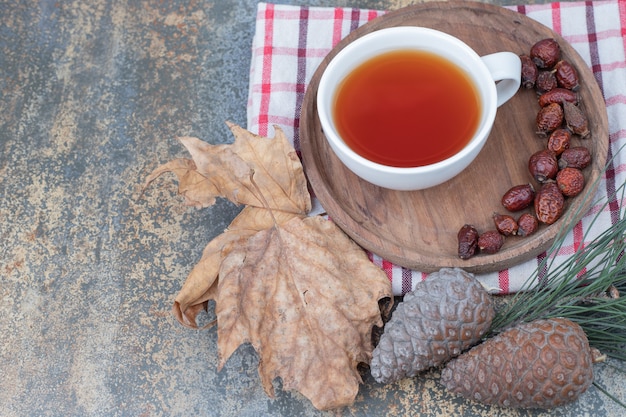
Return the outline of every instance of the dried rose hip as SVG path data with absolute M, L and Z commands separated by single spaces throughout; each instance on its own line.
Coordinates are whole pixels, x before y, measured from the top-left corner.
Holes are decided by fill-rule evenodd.
M 538 72 L 538 68 L 532 60 L 528 55 L 520 55 L 521 65 L 521 84 L 524 88 L 528 89 L 532 89 L 535 85 L 537 78 Z
M 573 133 L 578 135 L 583 139 L 588 137 L 590 133 L 588 129 L 588 120 L 586 116 L 582 110 L 577 106 L 571 103 L 565 101 L 564 103 L 563 101 L 564 117 L 567 126 Z
M 571 63 L 565 60 L 561 60 L 555 64 L 555 75 L 559 86 L 576 92 L 579 88 L 579 79 L 577 71 Z
M 517 234 L 523 237 L 528 236 L 536 232 L 538 228 L 538 222 L 537 218 L 533 215 L 529 213 L 524 213 L 517 219 L 518 226 L 518 230 Z
M 538 100 L 540 107 L 544 107 L 549 104 L 556 103 L 560 104 L 564 101 L 570 102 L 577 105 L 579 99 L 577 93 L 567 89 L 563 88 L 555 88 L 541 95 Z
M 558 156 L 565 150 L 569 148 L 571 141 L 571 132 L 567 129 L 557 129 L 551 133 L 548 139 L 547 145 L 547 149 L 552 151 Z
M 530 56 L 531 58 L 538 68 L 545 69 L 552 68 L 560 59 L 561 54 L 558 42 L 555 39 L 549 38 L 547 39 L 543 39 L 535 43 L 530 50 Z
M 581 170 L 587 167 L 591 162 L 591 155 L 589 149 L 585 147 L 581 146 L 568 148 L 560 155 L 559 162 L 559 168 L 562 169 L 569 167 L 581 169 Z
M 462 259 L 468 259 L 473 256 L 476 252 L 478 247 L 478 239 L 479 235 L 478 232 L 474 226 L 467 224 L 463 225 L 457 234 L 458 244 L 458 256 Z
M 509 189 L 503 196 L 501 202 L 504 208 L 509 211 L 514 212 L 522 210 L 529 206 L 533 202 L 535 195 L 534 187 L 530 184 L 525 184 L 521 185 L 517 185 Z
M 505 236 L 516 235 L 518 230 L 518 225 L 516 221 L 512 216 L 505 214 L 494 213 L 492 216 L 496 229 L 499 233 Z
M 553 71 L 539 71 L 535 84 L 536 90 L 539 94 L 544 94 L 558 87 L 558 82 L 555 75 Z
M 489 254 L 493 254 L 498 252 L 502 247 L 506 238 L 496 230 L 491 230 L 485 232 L 480 235 L 478 240 L 478 244 L 480 251 Z
M 529 158 L 528 167 L 530 173 L 538 182 L 543 183 L 551 179 L 554 179 L 558 171 L 558 162 L 555 153 L 548 149 L 544 149 L 535 153 Z
M 572 197 L 577 195 L 583 190 L 585 183 L 584 174 L 583 176 L 582 171 L 576 168 L 566 167 L 558 172 L 556 179 L 557 184 L 562 194 L 567 197 Z
M 544 184 L 535 196 L 534 205 L 535 211 L 538 221 L 550 225 L 557 221 L 563 213 L 564 209 L 564 197 L 559 188 L 556 182 L 549 182 Z
M 536 119 L 536 131 L 539 136 L 546 137 L 553 131 L 561 126 L 563 121 L 564 115 L 563 109 L 559 103 L 553 103 L 539 109 Z

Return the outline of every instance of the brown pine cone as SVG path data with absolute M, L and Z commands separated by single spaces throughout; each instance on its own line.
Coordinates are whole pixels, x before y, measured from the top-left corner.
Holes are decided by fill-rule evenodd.
M 489 339 L 448 363 L 441 375 L 441 381 L 447 389 L 466 398 L 485 404 L 516 408 L 548 408 L 560 406 L 576 400 L 593 383 L 592 354 L 586 335 L 579 325 L 569 320 L 560 318 L 538 320 L 519 325 Z
M 430 275 L 425 281 L 418 283 L 413 291 L 405 295 L 403 301 L 399 303 L 390 320 L 386 325 L 378 345 L 374 350 L 370 368 L 372 376 L 378 383 L 391 383 L 407 377 L 413 377 L 430 367 L 437 366 L 458 355 L 478 341 L 488 329 L 495 314 L 491 297 L 473 275 L 458 268 L 445 268 Z

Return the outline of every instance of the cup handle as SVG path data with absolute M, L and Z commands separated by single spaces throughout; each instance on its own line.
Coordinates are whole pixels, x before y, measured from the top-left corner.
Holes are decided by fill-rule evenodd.
M 490 72 L 493 79 L 496 83 L 497 97 L 497 106 L 499 107 L 510 99 L 518 90 L 520 86 L 521 72 L 521 61 L 518 55 L 511 52 L 498 52 L 480 57 Z

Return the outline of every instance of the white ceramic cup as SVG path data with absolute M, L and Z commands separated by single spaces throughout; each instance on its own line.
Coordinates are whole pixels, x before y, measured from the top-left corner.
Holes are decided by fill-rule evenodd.
M 496 109 L 511 98 L 520 87 L 521 63 L 518 55 L 511 52 L 499 52 L 481 57 L 466 44 L 457 38 L 445 33 L 428 28 L 409 26 L 403 26 L 378 30 L 355 40 L 339 52 L 330 62 L 321 77 L 317 94 L 317 109 L 323 131 L 332 150 L 347 168 L 366 181 L 382 187 L 398 190 L 417 190 L 436 186 L 454 177 L 470 165 L 483 147 L 491 131 L 496 115 Z M 336 92 L 341 83 L 355 68 L 374 57 L 396 50 L 416 50 L 434 53 L 454 63 L 468 74 L 477 88 L 482 109 L 479 124 L 473 137 L 464 148 L 452 156 L 439 162 L 423 166 L 404 168 L 384 165 L 368 160 L 351 149 L 339 135 L 333 117 L 333 109 Z

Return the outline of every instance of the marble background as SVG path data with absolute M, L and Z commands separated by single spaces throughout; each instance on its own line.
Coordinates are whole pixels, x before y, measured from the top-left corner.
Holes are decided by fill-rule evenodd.
M 336 413 L 319 413 L 301 394 L 279 390 L 274 400 L 264 394 L 257 373 L 258 358 L 251 346 L 241 346 L 218 374 L 216 329 L 194 331 L 181 327 L 170 313 L 173 299 L 206 244 L 229 224 L 240 209 L 222 200 L 210 209 L 198 210 L 183 206 L 173 176 L 163 176 L 141 196 L 143 180 L 156 166 L 176 157 L 187 156 L 174 136 L 193 135 L 215 144 L 233 141 L 224 120 L 245 126 L 248 74 L 256 4 L 255 0 L 123 1 L 119 0 L 0 1 L 0 317 L 0 416 L 311 416 L 454 415 L 477 416 L 618 416 L 622 410 L 593 387 L 576 404 L 549 412 L 499 410 L 467 403 L 444 392 L 433 375 L 383 387 L 367 377 L 354 406 Z M 307 0 L 281 3 L 391 9 L 414 3 L 406 0 Z M 624 397 L 625 376 L 604 365 L 597 368 L 597 380 Z

